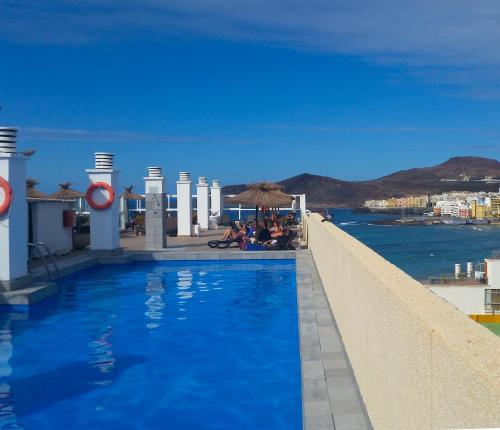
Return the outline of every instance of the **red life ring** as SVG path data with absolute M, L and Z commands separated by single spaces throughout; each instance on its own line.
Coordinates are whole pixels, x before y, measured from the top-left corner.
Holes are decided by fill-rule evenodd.
M 98 210 L 103 210 L 109 208 L 113 203 L 115 195 L 113 188 L 108 184 L 104 182 L 97 182 L 91 184 L 88 188 L 86 192 L 86 199 L 88 203 L 93 209 Z M 102 189 L 108 192 L 109 195 L 107 201 L 99 205 L 93 198 L 93 192 L 99 189 Z
M 0 203 L 0 216 L 6 213 L 9 209 L 11 205 L 12 199 L 12 190 L 10 185 L 8 181 L 2 177 L 0 175 L 0 187 L 4 192 L 4 198 L 2 203 Z

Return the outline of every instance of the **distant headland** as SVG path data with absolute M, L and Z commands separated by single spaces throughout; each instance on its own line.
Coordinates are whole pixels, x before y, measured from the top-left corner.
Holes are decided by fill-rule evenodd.
M 500 183 L 496 181 L 500 178 L 500 162 L 494 159 L 468 156 L 464 157 L 454 157 L 436 166 L 404 170 L 376 179 L 365 181 L 345 181 L 329 177 L 305 173 L 280 181 L 286 192 L 293 194 L 307 194 L 308 206 L 321 207 L 361 207 L 368 199 L 381 199 L 393 197 L 403 197 L 407 195 L 419 195 L 432 194 L 451 191 L 498 191 Z M 245 189 L 245 184 L 224 186 L 224 194 L 237 194 Z

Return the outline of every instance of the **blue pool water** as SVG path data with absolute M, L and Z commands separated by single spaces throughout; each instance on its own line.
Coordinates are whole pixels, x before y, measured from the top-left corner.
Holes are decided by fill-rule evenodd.
M 301 429 L 301 384 L 295 278 L 295 261 L 263 260 L 236 262 L 153 262 L 96 267 L 65 278 L 61 283 L 62 291 L 57 299 L 38 308 L 31 314 L 0 314 L 0 429 L 68 430 L 89 429 L 164 429 L 173 430 L 234 429 Z

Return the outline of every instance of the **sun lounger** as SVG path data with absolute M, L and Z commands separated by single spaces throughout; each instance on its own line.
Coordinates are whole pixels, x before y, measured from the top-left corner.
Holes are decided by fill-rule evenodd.
M 212 240 L 207 243 L 207 245 L 211 248 L 216 248 L 221 249 L 228 248 L 231 244 L 236 243 L 240 248 L 243 241 L 241 237 L 236 237 L 238 238 L 223 240 Z
M 297 237 L 297 233 L 291 230 L 287 236 L 282 236 L 276 239 L 276 243 L 272 244 L 246 244 L 246 251 L 263 251 L 284 250 L 295 250 L 295 248 L 292 244 L 293 240 Z

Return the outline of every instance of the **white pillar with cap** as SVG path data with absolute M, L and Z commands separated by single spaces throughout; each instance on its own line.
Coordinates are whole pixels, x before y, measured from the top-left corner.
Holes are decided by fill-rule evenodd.
M 216 179 L 212 180 L 212 185 L 210 189 L 211 205 L 210 211 L 212 216 L 220 217 L 223 213 L 223 208 L 222 191 L 220 181 Z
M 192 204 L 191 185 L 190 174 L 187 172 L 179 172 L 179 179 L 177 182 L 177 236 L 191 236 L 192 230 Z
M 198 223 L 203 231 L 209 228 L 209 187 L 206 177 L 200 177 L 197 186 L 197 217 Z
M 21 288 L 29 283 L 27 262 L 28 258 L 28 251 L 27 247 L 28 239 L 28 210 L 26 198 L 26 164 L 27 156 L 17 153 L 16 147 L 17 129 L 9 127 L 0 127 L 0 207 L 2 211 L 0 219 L 0 287 L 5 290 Z
M 112 251 L 120 249 L 119 232 L 119 208 L 118 183 L 119 171 L 114 169 L 114 154 L 105 152 L 95 152 L 95 168 L 86 170 L 89 176 L 90 184 L 87 193 L 87 199 L 90 209 L 90 246 L 91 250 L 104 251 Z M 102 205 L 112 201 L 109 207 L 102 209 L 92 207 L 92 202 L 95 205 Z M 96 188 L 90 193 L 92 184 L 103 184 L 102 188 Z M 107 184 L 113 191 L 115 195 L 112 195 L 103 187 Z
M 167 247 L 167 224 L 166 215 L 167 204 L 165 192 L 166 192 L 165 178 L 163 177 L 161 167 L 148 167 L 148 176 L 144 178 L 145 184 L 145 205 L 146 249 L 162 249 Z
M 162 174 L 162 167 L 148 167 L 148 176 L 144 177 L 145 185 L 145 193 L 148 194 L 158 193 L 161 194 L 166 192 L 165 179 Z

